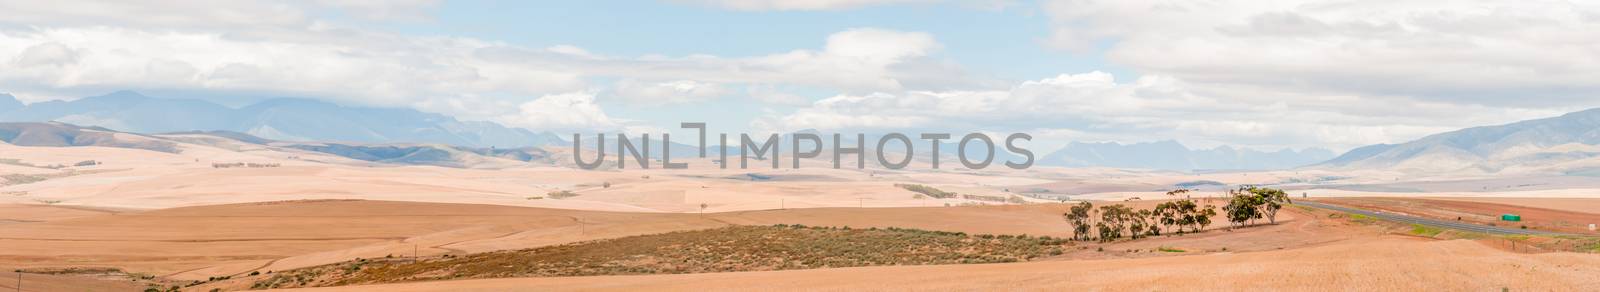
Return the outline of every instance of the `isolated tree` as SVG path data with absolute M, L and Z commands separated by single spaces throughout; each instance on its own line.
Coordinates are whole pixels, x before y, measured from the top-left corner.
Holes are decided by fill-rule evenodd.
M 1275 224 L 1275 218 L 1276 214 L 1283 206 L 1283 204 L 1291 203 L 1289 196 L 1283 191 L 1279 189 L 1264 188 L 1251 187 L 1247 191 L 1256 197 L 1258 205 L 1257 207 L 1261 209 L 1259 212 L 1267 218 L 1270 224 Z

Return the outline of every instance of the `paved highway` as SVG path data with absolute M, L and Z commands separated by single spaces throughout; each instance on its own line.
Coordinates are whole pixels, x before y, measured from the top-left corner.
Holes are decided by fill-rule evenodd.
M 1298 201 L 1294 204 L 1368 216 L 1384 220 L 1460 230 L 1490 234 L 1509 235 L 1569 235 L 1584 236 L 1582 235 L 1515 228 L 1507 228 L 1474 224 L 1465 222 L 1446 220 L 1442 220 L 1390 213 L 1365 210 L 1306 201 Z

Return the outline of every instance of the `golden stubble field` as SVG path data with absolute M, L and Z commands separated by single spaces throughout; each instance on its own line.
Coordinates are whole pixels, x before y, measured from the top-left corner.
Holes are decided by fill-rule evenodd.
M 248 289 L 249 272 L 278 271 L 366 258 L 458 255 L 734 225 L 802 224 L 812 226 L 891 227 L 974 233 L 1069 237 L 1070 228 L 1060 215 L 1069 207 L 1031 194 L 1055 194 L 1149 208 L 1175 183 L 1210 180 L 1231 184 L 1264 183 L 1331 174 L 1313 171 L 1195 174 L 1119 170 L 1038 168 L 1026 171 L 895 171 L 876 169 L 723 170 L 705 166 L 688 170 L 585 171 L 540 165 L 487 169 L 379 165 L 320 154 L 244 145 L 182 144 L 182 154 L 102 147 L 22 147 L 0 144 L 0 157 L 20 164 L 0 164 L 0 172 L 46 178 L 25 183 L 0 182 L 0 265 L 7 279 L 11 270 L 48 271 L 76 268 L 80 273 L 24 275 L 24 291 L 95 290 L 116 291 L 219 277 L 238 277 L 192 288 Z M 759 287 L 780 290 L 928 289 L 932 290 L 1101 288 L 1109 290 L 1233 290 L 1246 287 L 1277 290 L 1384 289 L 1493 290 L 1501 286 L 1538 290 L 1595 290 L 1596 255 L 1565 253 L 1525 254 L 1469 240 L 1442 240 L 1394 234 L 1379 227 L 1354 224 L 1312 211 L 1288 208 L 1278 224 L 1227 231 L 1217 224 L 1204 233 L 1109 243 L 1083 243 L 1061 255 L 1024 263 L 877 267 L 701 274 L 530 278 L 400 283 L 382 290 L 696 290 L 712 288 Z M 1536 218 L 1543 209 L 1572 221 L 1593 216 L 1591 192 L 1582 188 L 1478 193 L 1387 193 L 1312 189 L 1297 192 L 1373 200 L 1398 197 L 1434 197 L 1434 204 L 1462 212 L 1496 212 L 1500 206 L 1514 206 Z M 921 197 L 894 184 L 921 184 L 963 194 L 1021 198 L 1026 204 Z M 277 163 L 272 168 L 212 168 L 212 163 Z M 27 165 L 73 164 L 91 158 L 99 165 L 53 169 Z M 1382 181 L 1393 173 L 1353 174 L 1351 181 Z M 573 191 L 578 197 L 558 199 L 547 196 L 556 191 Z M 1216 191 L 1198 191 L 1195 198 L 1217 197 Z M 15 288 L 13 282 L 0 281 L 0 290 Z M 1159 249 L 1181 249 L 1182 253 L 1152 252 Z

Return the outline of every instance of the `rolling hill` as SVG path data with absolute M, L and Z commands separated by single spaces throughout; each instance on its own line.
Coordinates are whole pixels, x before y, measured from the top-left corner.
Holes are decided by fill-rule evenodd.
M 1285 149 L 1272 152 L 1267 152 L 1223 146 L 1211 149 L 1190 149 L 1174 140 L 1144 143 L 1122 144 L 1113 142 L 1099 143 L 1074 142 L 1061 149 L 1043 156 L 1040 165 L 1075 167 L 1101 167 L 1173 170 L 1251 170 L 1286 169 L 1315 163 L 1333 157 L 1332 151 L 1319 148 L 1300 150 Z
M 1415 172 L 1513 173 L 1535 173 L 1593 175 L 1600 174 L 1600 109 L 1591 109 L 1549 118 L 1531 120 L 1501 125 L 1477 127 L 1436 134 L 1401 144 L 1381 144 L 1357 148 L 1334 159 L 1311 166 L 1311 168 L 1346 169 L 1386 169 Z
M 141 149 L 162 152 L 175 153 L 180 151 L 175 143 L 158 138 L 140 135 L 116 132 L 108 129 L 100 128 L 87 128 L 61 123 L 0 123 L 0 141 L 17 146 L 35 146 L 58 147 L 81 146 L 96 146 Z

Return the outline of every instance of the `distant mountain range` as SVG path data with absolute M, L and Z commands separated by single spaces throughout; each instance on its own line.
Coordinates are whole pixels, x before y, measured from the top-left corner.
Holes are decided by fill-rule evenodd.
M 1310 148 L 1299 151 L 1287 149 L 1269 152 L 1223 146 L 1211 149 L 1191 149 L 1175 141 L 1167 140 L 1157 142 L 1126 144 L 1112 142 L 1100 143 L 1090 143 L 1074 142 L 1059 150 L 1044 155 L 1039 164 L 1044 165 L 1070 167 L 1100 167 L 1175 170 L 1252 170 L 1285 169 L 1317 163 L 1335 157 L 1332 151 L 1320 148 Z
M 269 139 L 291 141 L 325 141 L 371 143 L 436 143 L 470 147 L 489 147 L 512 148 L 565 143 L 553 133 L 537 133 L 525 129 L 505 127 L 491 122 L 460 121 L 447 116 L 399 108 L 350 107 L 306 99 L 271 99 L 240 108 L 231 108 L 201 100 L 151 98 L 129 90 L 114 93 L 68 101 L 50 101 L 24 105 L 10 95 L 0 94 L 0 122 L 39 122 L 54 121 L 84 126 L 94 126 L 135 133 L 157 133 L 199 131 L 233 131 Z
M 1419 172 L 1459 172 L 1482 173 L 1527 172 L 1587 175 L 1600 175 L 1600 109 L 1591 109 L 1550 118 L 1531 120 L 1502 125 L 1470 128 L 1427 136 L 1417 140 L 1400 144 L 1380 144 L 1358 148 L 1333 159 L 1313 166 L 1313 168 L 1348 169 L 1386 169 Z
M 235 132 L 214 131 L 177 132 L 161 134 L 142 134 L 121 132 L 99 127 L 84 127 L 57 122 L 41 123 L 0 123 L 0 142 L 20 146 L 69 147 L 93 146 L 138 149 L 170 153 L 181 153 L 194 147 L 214 147 L 238 151 L 241 145 L 246 144 L 291 153 L 320 153 L 367 162 L 397 165 L 428 165 L 467 168 L 492 168 L 523 164 L 552 165 L 568 165 L 561 158 L 557 158 L 541 148 L 476 148 L 438 144 L 408 144 L 356 145 L 333 143 L 276 141 Z
M 459 166 L 459 157 L 487 157 L 522 162 L 570 160 L 570 155 L 558 155 L 551 147 L 565 148 L 570 142 L 555 134 L 507 127 L 491 122 L 460 121 L 447 116 L 400 108 L 352 107 L 305 99 L 270 99 L 236 109 L 201 100 L 151 98 L 129 90 L 114 93 L 75 100 L 23 104 L 10 95 L 0 94 L 0 122 L 59 122 L 64 124 L 17 124 L 0 130 L 0 139 L 20 145 L 55 146 L 110 146 L 176 152 L 168 140 L 150 139 L 130 142 L 105 133 L 200 133 L 256 144 L 269 144 L 375 162 Z M 1416 172 L 1459 172 L 1482 173 L 1529 172 L 1600 176 L 1600 108 L 1553 117 L 1495 126 L 1478 127 L 1437 134 L 1402 144 L 1380 144 L 1356 148 L 1336 157 L 1331 151 L 1319 148 L 1267 152 L 1226 146 L 1209 149 L 1191 149 L 1173 140 L 1128 144 L 1075 142 L 1048 154 L 1035 153 L 1039 166 L 1133 168 L 1171 170 L 1265 170 L 1303 167 L 1322 169 L 1381 169 Z M 686 157 L 698 154 L 691 137 L 674 139 L 673 155 Z M 1003 138 L 995 137 L 998 148 L 995 163 L 1024 160 L 1004 150 Z M 740 151 L 734 134 L 727 148 L 716 149 L 715 137 L 710 137 L 711 156 L 725 150 L 735 157 Z M 939 145 L 941 154 L 954 168 L 955 139 Z M 917 160 L 928 160 L 925 141 L 912 137 L 919 147 Z M 783 135 L 780 149 L 792 148 L 792 135 Z M 615 134 L 607 135 L 607 152 L 615 152 Z M 868 134 L 866 146 L 870 150 L 880 137 Z M 981 157 L 977 149 L 967 149 L 971 157 Z M 827 147 L 819 158 L 831 158 Z M 823 136 L 825 144 L 831 145 L 831 135 Z M 660 157 L 659 147 L 649 156 Z M 854 137 L 846 137 L 846 143 L 854 144 Z M 586 149 L 595 142 L 585 141 Z

